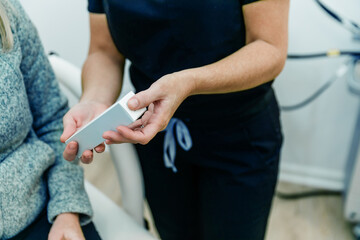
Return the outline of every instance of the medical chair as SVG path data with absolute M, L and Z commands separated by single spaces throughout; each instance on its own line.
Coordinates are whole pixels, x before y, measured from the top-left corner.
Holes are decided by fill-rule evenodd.
M 119 239 L 134 240 L 153 240 L 155 239 L 149 232 L 144 229 L 143 222 L 144 198 L 143 181 L 141 171 L 136 153 L 134 147 L 130 144 L 119 144 L 108 147 L 109 148 L 119 181 L 122 200 L 122 209 L 111 200 L 87 181 L 85 181 L 85 187 L 90 199 L 94 212 L 94 223 L 101 237 L 105 240 L 115 240 Z M 81 73 L 80 69 L 54 54 L 49 55 L 50 62 L 54 70 L 56 77 L 60 84 L 61 89 L 69 99 L 70 106 L 74 105 L 78 100 L 81 94 Z

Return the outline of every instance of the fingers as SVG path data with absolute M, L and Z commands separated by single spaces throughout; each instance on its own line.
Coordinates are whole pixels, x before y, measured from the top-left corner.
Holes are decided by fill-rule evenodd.
M 148 108 L 148 110 L 144 113 L 142 117 L 129 125 L 128 124 L 128 128 L 133 129 L 133 130 L 138 128 L 146 126 L 147 123 L 151 117 L 153 113 L 154 109 L 154 104 L 151 103 Z
M 145 128 L 134 129 L 134 130 L 124 126 L 120 126 L 117 128 L 117 132 L 118 133 L 112 132 L 116 134 L 112 134 L 110 139 L 108 139 L 112 142 L 126 142 L 135 143 L 146 144 L 158 133 L 160 128 L 155 124 L 149 124 L 144 127 Z
M 143 115 L 141 118 L 142 125 L 145 126 L 151 117 L 154 111 L 154 105 L 155 104 L 151 103 L 148 108 L 148 109 Z
M 135 142 L 144 145 L 148 143 L 160 130 L 160 127 L 156 124 L 148 124 L 143 128 L 134 131 L 125 127 L 118 127 L 117 130 L 125 139 L 130 139 Z
M 65 160 L 72 161 L 76 159 L 78 149 L 78 145 L 77 142 L 73 141 L 72 140 L 66 147 L 63 153 L 63 156 Z M 93 160 L 93 154 L 92 150 L 88 150 L 84 151 L 81 157 L 81 161 L 86 164 L 88 164 L 92 162 Z M 99 152 L 103 152 L 105 149 L 105 145 L 103 144 L 101 144 L 96 147 L 96 151 Z
M 97 153 L 101 153 L 105 151 L 105 144 L 103 143 L 99 145 L 94 148 L 94 149 Z
M 122 135 L 117 132 L 113 131 L 108 131 L 104 133 L 102 137 L 105 139 L 105 143 L 109 145 L 114 144 L 118 144 L 127 142 L 128 139 L 125 139 Z M 131 143 L 136 143 L 132 141 Z
M 81 162 L 83 162 L 85 164 L 90 164 L 93 160 L 93 151 L 91 150 L 85 150 L 82 155 L 81 158 Z
M 144 114 L 142 118 L 133 123 L 128 126 L 121 126 L 117 127 L 117 131 L 108 131 L 103 134 L 103 138 L 106 139 L 105 144 L 123 143 L 134 143 L 147 144 L 159 131 L 163 130 L 166 126 L 166 120 L 161 120 L 168 118 L 155 113 L 154 104 L 151 103 L 148 108 L 148 111 Z
M 64 130 L 60 138 L 61 142 L 63 142 L 64 143 L 72 134 L 76 132 L 77 129 L 76 122 L 70 115 L 65 115 L 63 119 Z
M 139 92 L 128 101 L 128 106 L 131 110 L 135 110 L 143 108 L 148 106 L 152 103 L 159 99 L 161 97 L 161 93 L 158 89 L 154 87 L 150 87 L 150 88 L 144 91 Z
M 65 159 L 69 161 L 73 161 L 76 157 L 77 152 L 78 150 L 78 146 L 77 142 L 73 141 L 71 142 L 66 146 L 64 151 L 63 154 L 64 159 Z
M 71 115 L 66 114 L 63 119 L 64 130 L 62 136 L 61 134 L 60 140 L 61 142 L 65 142 L 73 133 L 75 133 L 77 128 L 75 120 L 71 117 Z M 69 143 L 68 143 L 63 153 L 63 156 L 65 160 L 72 161 L 76 159 L 76 157 L 78 150 L 78 143 L 74 141 L 73 141 Z
M 140 119 L 137 120 L 129 125 L 127 127 L 134 130 L 134 129 L 141 128 L 143 125 L 143 121 Z

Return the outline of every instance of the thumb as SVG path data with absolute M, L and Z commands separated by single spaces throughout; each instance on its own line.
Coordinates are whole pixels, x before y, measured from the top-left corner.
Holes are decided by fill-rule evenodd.
M 70 136 L 76 132 L 76 128 L 77 129 L 75 120 L 72 117 L 68 116 L 64 116 L 63 121 L 64 130 L 60 138 L 60 141 L 64 143 Z
M 159 99 L 160 97 L 158 93 L 157 95 L 157 91 L 153 90 L 150 86 L 150 88 L 144 91 L 142 91 L 136 94 L 136 95 L 129 99 L 128 103 L 127 103 L 129 108 L 132 110 L 136 110 L 147 107 L 152 103 Z

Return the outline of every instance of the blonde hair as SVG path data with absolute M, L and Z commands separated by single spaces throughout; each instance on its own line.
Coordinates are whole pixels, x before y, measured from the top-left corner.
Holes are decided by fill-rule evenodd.
M 1 0 L 0 5 L 0 33 L 3 51 L 7 52 L 8 51 L 12 49 L 13 45 L 13 35 L 11 30 L 9 18 L 8 19 L 7 13 L 5 9 L 4 5 Z

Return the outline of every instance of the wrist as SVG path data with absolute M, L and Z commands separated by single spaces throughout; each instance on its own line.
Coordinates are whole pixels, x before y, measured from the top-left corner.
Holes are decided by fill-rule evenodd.
M 88 104 L 99 104 L 104 105 L 108 107 L 109 107 L 115 102 L 108 99 L 106 99 L 98 97 L 94 97 L 90 95 L 85 95 L 85 94 L 81 96 L 79 103 Z
M 91 87 L 84 88 L 82 94 L 80 98 L 80 102 L 85 103 L 97 103 L 102 104 L 108 106 L 110 106 L 116 101 L 120 94 L 120 90 L 115 90 L 108 87 L 101 86 L 93 84 L 95 85 Z
M 68 221 L 79 222 L 79 214 L 75 213 L 68 212 L 66 213 L 62 213 L 57 216 L 55 220 L 64 220 Z
M 189 96 L 197 94 L 198 85 L 197 87 L 198 81 L 198 70 L 194 68 L 195 69 L 187 69 L 179 72 L 177 73 L 181 75 L 180 77 L 180 81 L 181 83 L 184 87 L 184 91 L 187 97 L 188 96 Z
M 212 90 L 216 73 L 213 69 L 208 66 L 202 66 L 204 67 L 200 67 L 188 69 L 181 71 L 185 77 L 184 76 L 184 81 L 188 87 L 189 96 L 193 95 L 202 94 L 212 93 L 213 91 Z

